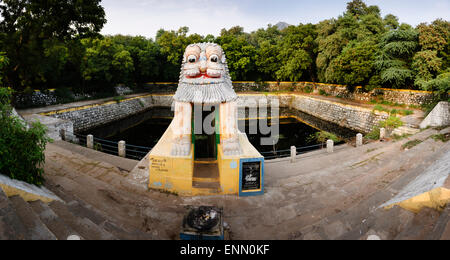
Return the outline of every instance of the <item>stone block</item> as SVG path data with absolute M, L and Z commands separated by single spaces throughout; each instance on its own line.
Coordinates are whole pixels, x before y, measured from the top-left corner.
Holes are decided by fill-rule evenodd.
M 450 125 L 450 103 L 448 102 L 443 101 L 439 103 L 436 106 L 420 125 L 420 128 L 425 129 L 423 128 L 432 127 L 437 127 Z

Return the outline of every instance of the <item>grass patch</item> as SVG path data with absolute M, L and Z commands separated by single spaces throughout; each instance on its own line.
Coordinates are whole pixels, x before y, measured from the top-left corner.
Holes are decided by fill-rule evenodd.
M 384 107 L 380 105 L 375 105 L 373 109 L 374 111 L 378 111 L 390 113 L 391 111 L 387 108 Z
M 390 111 L 390 114 L 395 115 L 401 115 L 405 116 L 412 115 L 414 112 L 410 110 L 406 110 L 402 109 L 398 110 L 399 109 L 394 109 Z
M 319 92 L 320 95 L 325 96 L 329 96 L 329 94 L 325 91 L 322 89 L 320 89 Z
M 380 153 L 368 159 L 357 163 L 349 167 L 355 169 L 356 168 L 361 167 L 368 164 L 369 163 L 373 161 L 377 161 L 379 160 L 378 156 L 379 156 L 385 153 L 383 152 L 381 153 Z
M 370 153 L 374 151 L 380 149 L 378 148 L 372 148 L 374 149 L 369 149 L 365 152 L 367 153 Z
M 450 126 L 441 126 L 439 127 L 435 127 L 434 129 L 438 131 L 441 131 L 449 127 Z
M 414 112 L 412 110 L 400 109 L 392 109 L 392 110 L 388 108 L 384 107 L 383 106 L 378 104 L 379 105 L 375 105 L 373 109 L 375 111 L 379 111 L 388 113 L 392 115 L 404 115 L 402 116 L 412 115 Z
M 114 101 L 118 103 L 126 98 L 123 96 L 116 96 L 113 98 L 113 102 Z
M 398 141 L 402 140 L 403 139 L 407 138 L 411 136 L 410 134 L 405 134 L 401 135 L 393 135 L 392 138 L 393 140 Z
M 423 142 L 424 141 L 416 139 L 411 141 L 410 141 L 406 143 L 401 147 L 404 149 L 411 149 L 416 146 Z
M 432 135 L 431 138 L 435 141 L 448 142 L 450 139 L 450 133 L 446 134 L 440 134 Z

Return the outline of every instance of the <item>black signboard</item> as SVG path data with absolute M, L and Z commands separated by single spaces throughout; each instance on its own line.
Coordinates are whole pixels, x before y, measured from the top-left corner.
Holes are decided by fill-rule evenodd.
M 255 162 L 244 162 L 242 165 L 242 191 L 257 190 L 261 189 L 261 163 L 262 162 L 259 161 Z

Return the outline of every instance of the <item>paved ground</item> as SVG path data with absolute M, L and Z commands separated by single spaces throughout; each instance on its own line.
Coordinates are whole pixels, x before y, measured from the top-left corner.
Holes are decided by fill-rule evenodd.
M 186 205 L 212 205 L 224 208 L 225 222 L 231 227 L 231 239 L 366 239 L 368 235 L 376 235 L 383 239 L 406 238 L 426 238 L 434 229 L 433 225 L 425 232 L 406 232 L 417 226 L 421 219 L 434 220 L 440 213 L 426 211 L 419 216 L 399 208 L 386 211 L 378 207 L 396 196 L 404 187 L 442 157 L 450 154 L 450 142 L 445 143 L 428 138 L 438 130 L 428 129 L 412 137 L 399 141 L 376 142 L 357 148 L 347 145 L 337 148 L 334 154 L 327 154 L 323 151 L 300 155 L 295 163 L 291 164 L 289 160 L 283 159 L 266 162 L 265 184 L 266 190 L 265 195 L 258 197 L 241 198 L 234 196 L 222 196 L 185 198 L 148 190 L 146 186 L 146 176 L 138 171 L 129 171 L 137 161 L 103 160 L 80 148 L 71 148 L 71 144 L 60 142 L 47 145 L 45 170 L 49 189 L 57 187 L 82 199 L 121 225 L 142 230 L 159 239 L 177 239 Z M 424 141 L 409 150 L 402 149 L 402 145 L 415 138 Z M 441 223 L 439 227 L 442 232 L 447 227 L 447 234 L 450 227 Z

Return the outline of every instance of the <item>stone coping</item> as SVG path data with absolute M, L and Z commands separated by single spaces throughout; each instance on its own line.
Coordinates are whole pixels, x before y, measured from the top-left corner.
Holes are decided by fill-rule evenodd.
M 77 102 L 61 105 L 45 107 L 46 108 L 37 108 L 33 109 L 19 110 L 20 115 L 37 114 L 49 116 L 56 114 L 74 111 L 77 111 L 99 106 L 107 105 L 125 102 L 132 100 L 141 98 L 145 98 L 155 96 L 163 96 L 172 97 L 174 94 L 142 94 L 140 95 L 135 95 L 125 96 L 125 98 L 119 101 L 112 101 L 109 99 L 104 99 L 94 100 L 82 102 Z M 317 99 L 327 103 L 337 104 L 345 107 L 374 111 L 363 104 L 359 105 L 355 102 L 350 104 L 344 101 L 340 102 L 333 98 L 328 98 L 320 96 L 310 95 L 305 94 L 301 93 L 261 93 L 255 92 L 253 93 L 238 93 L 238 97 L 245 97 L 272 96 L 289 96 L 293 97 L 296 96 L 300 96 L 312 99 Z M 375 111 L 373 112 L 377 114 L 389 114 L 381 111 Z
M 0 174 L 0 187 L 8 197 L 15 196 L 17 195 L 21 197 L 26 201 L 35 201 L 39 200 L 44 202 L 49 203 L 53 201 L 63 201 L 53 193 L 44 187 L 38 187 L 18 180 L 14 180 L 4 175 Z

